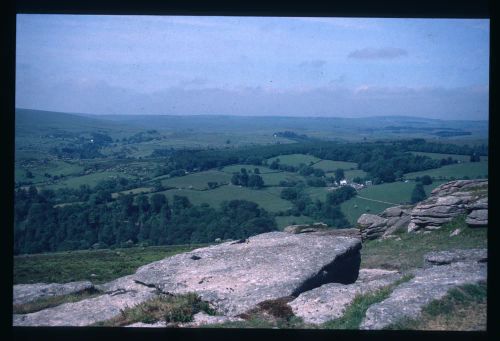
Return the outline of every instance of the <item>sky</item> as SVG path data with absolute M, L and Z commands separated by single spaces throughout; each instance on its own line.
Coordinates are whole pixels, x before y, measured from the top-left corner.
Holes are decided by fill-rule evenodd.
M 98 15 L 48 15 L 18 14 L 16 44 L 16 107 L 54 111 L 96 114 L 128 114 L 293 116 L 360 117 L 397 115 L 444 119 L 488 120 L 489 75 L 489 19 L 406 19 L 295 17 L 110 16 Z

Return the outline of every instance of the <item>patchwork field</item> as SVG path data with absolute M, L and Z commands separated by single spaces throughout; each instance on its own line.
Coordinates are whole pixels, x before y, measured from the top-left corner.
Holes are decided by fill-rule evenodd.
M 255 190 L 232 185 L 227 185 L 215 189 L 204 191 L 185 189 L 174 189 L 161 192 L 166 195 L 170 202 L 172 201 L 174 195 L 186 196 L 194 204 L 199 205 L 203 203 L 206 203 L 215 208 L 218 208 L 223 201 L 236 200 L 247 200 L 255 202 L 261 207 L 266 209 L 267 211 L 274 212 L 285 210 L 291 208 L 292 204 L 288 201 L 280 198 L 281 187 L 272 187 Z
M 130 175 L 119 172 L 109 171 L 103 171 L 81 176 L 65 179 L 55 184 L 49 185 L 43 185 L 39 187 L 44 188 L 51 189 L 55 190 L 61 188 L 71 188 L 78 189 L 82 185 L 87 185 L 93 187 L 101 181 L 120 177 L 125 178 L 131 179 L 136 177 Z
M 417 155 L 427 156 L 433 159 L 437 159 L 441 160 L 441 159 L 450 157 L 453 159 L 463 162 L 470 162 L 470 155 L 466 155 L 448 154 L 437 153 L 419 152 L 411 152 L 412 154 Z M 479 160 L 488 162 L 488 156 L 481 156 Z
M 161 181 L 163 186 L 179 188 L 189 188 L 202 190 L 204 189 L 208 189 L 208 182 L 216 182 L 220 184 L 228 184 L 231 179 L 231 175 L 225 172 L 214 170 L 208 170 L 210 171 L 205 171 L 191 174 L 184 176 L 167 179 Z
M 84 167 L 78 163 L 74 162 L 73 163 L 62 161 L 56 160 L 52 160 L 45 163 L 37 162 L 35 167 L 29 167 L 15 166 L 15 177 L 16 181 L 31 181 L 34 183 L 41 182 L 49 180 L 45 175 L 46 173 L 52 176 L 58 176 L 62 175 L 66 176 L 81 173 L 84 169 Z M 28 170 L 33 174 L 33 178 L 29 178 L 25 175 Z
M 294 166 L 298 166 L 302 163 L 308 165 L 312 162 L 313 163 L 315 163 L 321 160 L 321 159 L 311 155 L 299 154 L 291 154 L 287 155 L 282 155 L 268 159 L 268 164 L 272 163 L 275 159 L 280 159 L 280 163 L 283 164 Z
M 358 169 L 354 169 L 356 170 L 348 170 L 344 171 L 345 178 L 352 181 L 353 179 L 357 177 L 364 178 L 368 175 L 365 171 Z
M 354 225 L 359 217 L 364 213 L 377 214 L 389 207 L 400 204 L 410 202 L 411 198 L 411 194 L 415 186 L 415 182 L 411 181 L 407 183 L 399 182 L 389 183 L 371 186 L 359 191 L 357 196 L 341 204 L 341 209 L 350 223 Z M 444 182 L 445 181 L 434 181 L 431 185 L 423 186 L 428 196 L 432 190 Z
M 349 170 L 353 170 L 357 169 L 357 164 L 353 162 L 336 161 L 328 160 L 322 160 L 315 164 L 314 163 L 314 168 L 318 168 L 323 170 L 326 172 L 332 172 L 340 168 L 340 169 Z
M 148 187 L 138 187 L 140 188 L 136 188 L 129 190 L 122 191 L 120 192 L 112 193 L 112 198 L 114 199 L 120 196 L 120 194 L 125 194 L 123 195 L 130 194 L 134 195 L 144 193 L 148 193 L 150 192 L 152 188 Z
M 244 164 L 233 164 L 235 165 L 231 165 L 224 167 L 223 167 L 221 171 L 230 174 L 234 174 L 232 173 L 239 172 L 243 168 L 247 169 L 247 171 L 251 171 L 253 172 L 255 168 L 259 168 L 260 174 L 273 173 L 277 173 L 280 171 L 271 169 L 265 166 L 259 166 Z
M 417 177 L 421 177 L 424 175 L 428 175 L 435 179 L 450 179 L 454 178 L 459 179 L 467 176 L 472 179 L 477 178 L 484 178 L 488 176 L 488 161 L 470 163 L 472 162 L 466 162 L 458 164 L 447 165 L 436 169 L 432 169 L 424 171 L 410 173 L 404 174 L 405 178 L 409 179 L 413 179 Z

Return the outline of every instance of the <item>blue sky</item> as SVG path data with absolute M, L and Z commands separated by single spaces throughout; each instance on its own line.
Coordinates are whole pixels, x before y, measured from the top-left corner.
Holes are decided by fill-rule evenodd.
M 489 20 L 467 19 L 285 18 L 238 17 L 32 15 L 17 15 L 16 85 L 16 107 L 36 109 L 99 114 L 169 114 L 182 115 L 205 114 L 363 117 L 381 115 L 402 115 L 449 119 L 488 119 L 489 63 Z

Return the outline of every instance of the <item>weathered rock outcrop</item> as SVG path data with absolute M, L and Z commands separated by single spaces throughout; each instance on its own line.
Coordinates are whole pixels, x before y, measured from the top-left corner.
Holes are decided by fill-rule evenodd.
M 476 283 L 481 281 L 485 281 L 487 277 L 487 266 L 482 257 L 478 257 L 478 253 L 485 252 L 485 250 L 480 252 L 476 251 L 471 252 L 464 250 L 458 250 L 454 252 L 449 251 L 445 252 L 428 254 L 424 258 L 429 260 L 444 259 L 442 263 L 447 265 L 435 265 L 428 268 L 415 270 L 413 279 L 398 286 L 391 294 L 389 298 L 379 303 L 372 305 L 367 311 L 364 319 L 361 324 L 360 329 L 382 329 L 404 318 L 414 319 L 419 317 L 424 307 L 434 300 L 443 298 L 449 290 L 460 285 Z M 471 258 L 464 258 L 465 254 L 470 254 Z
M 294 314 L 302 318 L 306 323 L 321 324 L 330 320 L 339 318 L 344 314 L 345 310 L 353 301 L 356 296 L 368 293 L 389 285 L 400 279 L 402 276 L 399 272 L 379 269 L 360 269 L 358 280 L 355 283 L 346 285 L 337 283 L 331 283 L 325 284 L 318 288 L 302 293 L 294 300 L 288 303 L 292 308 Z
M 468 216 L 466 222 L 471 226 L 487 226 L 488 188 L 488 180 L 459 180 L 446 183 L 434 189 L 431 193 L 430 197 L 416 205 L 411 212 L 411 220 L 408 229 L 409 232 L 421 230 L 433 230 L 437 229 L 457 216 L 464 214 Z
M 128 307 L 132 307 L 155 296 L 155 290 L 136 283 L 131 279 L 131 276 L 127 276 L 98 287 L 107 293 L 100 296 L 76 302 L 62 304 L 58 306 L 27 314 L 13 314 L 13 326 L 87 326 L 96 322 L 103 321 L 118 316 L 122 310 Z
M 362 235 L 362 240 L 373 239 L 381 237 L 385 237 L 401 230 L 406 230 L 407 227 L 410 221 L 410 213 L 412 206 L 406 206 L 402 205 L 400 206 L 390 207 L 383 211 L 380 215 L 364 214 L 358 219 L 357 223 Z
M 401 230 L 411 232 L 420 230 L 427 231 L 438 229 L 444 224 L 449 222 L 459 215 L 467 214 L 466 223 L 471 227 L 483 227 L 488 225 L 488 180 L 459 180 L 446 183 L 434 189 L 429 198 L 415 205 L 402 205 L 388 208 L 379 215 L 369 214 L 363 214 L 357 221 L 363 240 L 386 238 Z
M 377 215 L 369 214 L 362 214 L 357 222 L 360 229 L 363 240 L 370 239 L 375 239 L 381 236 L 385 231 L 387 227 L 387 219 L 381 217 Z
M 487 253 L 487 249 L 468 249 L 462 250 L 458 249 L 458 250 L 431 252 L 424 255 L 424 262 L 427 267 L 437 265 L 444 265 L 453 263 L 458 262 L 487 262 L 488 257 Z
M 361 241 L 355 238 L 326 235 L 319 235 L 315 233 L 293 234 L 281 232 L 272 232 L 251 237 L 244 242 L 229 242 L 177 255 L 140 267 L 133 277 L 136 281 L 156 288 L 164 293 L 177 294 L 195 292 L 204 300 L 209 302 L 219 311 L 227 316 L 236 316 L 256 306 L 259 302 L 291 295 L 295 296 L 328 282 L 351 283 L 357 279 L 359 270 Z
M 71 282 L 62 284 L 56 283 L 52 283 L 48 284 L 44 283 L 28 284 L 22 284 L 14 285 L 13 290 L 13 302 L 15 305 L 20 304 L 24 304 L 39 299 L 54 296 L 67 295 L 93 289 L 93 284 L 89 281 L 79 281 L 77 282 Z

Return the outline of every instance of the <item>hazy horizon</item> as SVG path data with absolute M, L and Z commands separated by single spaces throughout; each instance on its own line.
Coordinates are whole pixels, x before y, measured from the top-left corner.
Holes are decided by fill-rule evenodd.
M 185 115 L 323 117 L 354 118 L 399 116 L 451 120 L 489 120 L 489 19 L 280 18 L 251 17 L 50 15 L 19 14 L 17 18 L 16 77 L 16 108 L 96 115 Z

